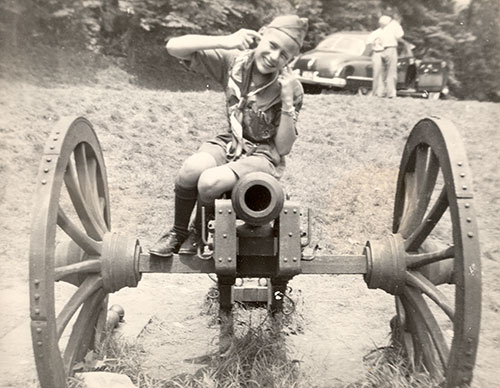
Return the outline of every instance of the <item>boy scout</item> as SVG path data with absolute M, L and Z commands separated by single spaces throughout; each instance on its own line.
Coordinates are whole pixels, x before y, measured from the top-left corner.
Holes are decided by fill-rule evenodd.
M 299 52 L 307 31 L 307 20 L 294 15 L 277 16 L 270 24 L 257 31 L 243 29 L 225 36 L 187 35 L 170 39 L 166 47 L 170 54 L 182 60 L 190 69 L 211 76 L 223 86 L 226 98 L 227 114 L 229 124 L 226 131 L 205 143 L 183 163 L 175 182 L 175 206 L 173 227 L 161 237 L 150 250 L 152 254 L 168 257 L 174 253 L 185 254 L 196 254 L 201 238 L 201 208 L 205 207 L 208 218 L 213 214 L 214 200 L 233 188 L 239 178 L 251 172 L 258 171 L 265 172 L 279 178 L 283 171 L 286 156 L 291 150 L 297 135 L 296 124 L 297 116 L 302 104 L 303 90 L 300 83 L 287 66 Z M 191 214 L 197 202 L 197 210 L 193 225 L 188 230 Z

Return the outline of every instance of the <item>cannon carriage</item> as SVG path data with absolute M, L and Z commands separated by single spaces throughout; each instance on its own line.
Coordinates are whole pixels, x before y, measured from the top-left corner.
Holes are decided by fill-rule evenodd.
M 101 340 L 105 325 L 108 295 L 125 287 L 137 287 L 143 273 L 216 273 L 221 313 L 229 313 L 238 293 L 236 278 L 266 278 L 269 310 L 274 314 L 282 311 L 283 295 L 290 279 L 301 274 L 362 274 L 369 289 L 382 289 L 395 297 L 396 313 L 390 324 L 395 338 L 400 342 L 413 368 L 423 368 L 447 387 L 467 386 L 471 382 L 478 343 L 481 299 L 481 274 L 479 245 L 473 199 L 472 178 L 463 144 L 456 128 L 448 120 L 432 117 L 419 121 L 410 133 L 402 156 L 396 189 L 392 233 L 375 241 L 368 241 L 360 255 L 306 254 L 311 235 L 311 219 L 301 204 L 288 198 L 279 183 L 268 175 L 257 173 L 241 178 L 229 198 L 217 200 L 215 215 L 206 242 L 206 251 L 194 256 L 174 255 L 170 258 L 161 258 L 144 252 L 137 239 L 111 230 L 110 205 L 105 165 L 100 145 L 91 123 L 83 118 L 66 118 L 59 121 L 46 143 L 37 179 L 30 248 L 30 306 L 33 348 L 41 388 L 64 387 L 76 364 Z

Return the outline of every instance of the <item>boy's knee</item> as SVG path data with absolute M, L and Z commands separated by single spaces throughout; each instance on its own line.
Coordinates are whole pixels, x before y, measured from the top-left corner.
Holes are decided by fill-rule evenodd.
M 179 172 L 178 177 L 178 181 L 186 186 L 196 186 L 198 180 L 203 171 L 207 169 L 212 167 L 215 163 L 212 159 L 214 158 L 209 158 L 204 155 L 195 154 L 185 160 Z
M 210 202 L 218 198 L 227 191 L 231 190 L 237 181 L 237 175 L 230 169 L 221 165 L 221 167 L 206 170 L 201 175 L 198 181 L 198 192 L 202 200 L 206 202 Z
M 206 202 L 210 202 L 216 199 L 222 193 L 221 189 L 222 183 L 221 179 L 213 171 L 207 170 L 199 175 L 198 184 L 198 192 L 202 200 Z

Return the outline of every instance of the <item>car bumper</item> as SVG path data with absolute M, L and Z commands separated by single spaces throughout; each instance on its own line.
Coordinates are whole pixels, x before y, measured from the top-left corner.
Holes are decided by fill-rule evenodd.
M 333 87 L 344 88 L 346 85 L 346 80 L 342 78 L 336 77 L 331 78 L 321 77 L 317 75 L 313 74 L 313 75 L 305 77 L 301 75 L 297 76 L 300 82 L 304 84 L 318 85 L 328 87 Z

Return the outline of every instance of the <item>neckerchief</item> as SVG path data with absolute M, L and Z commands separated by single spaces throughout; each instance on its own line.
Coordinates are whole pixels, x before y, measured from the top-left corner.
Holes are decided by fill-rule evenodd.
M 267 88 L 277 80 L 279 73 L 277 72 L 271 81 L 256 89 L 250 92 L 249 93 L 253 69 L 255 64 L 253 55 L 251 58 L 251 64 L 248 70 L 243 73 L 243 77 L 240 89 L 233 77 L 232 70 L 227 84 L 233 89 L 236 94 L 235 96 L 238 100 L 237 106 L 230 115 L 230 126 L 233 139 L 227 146 L 226 151 L 226 156 L 230 159 L 234 161 L 242 157 L 243 152 L 245 149 L 245 145 L 252 144 L 251 142 L 243 138 L 243 128 L 242 124 L 243 120 L 244 110 L 247 104 L 249 98 L 257 94 Z

